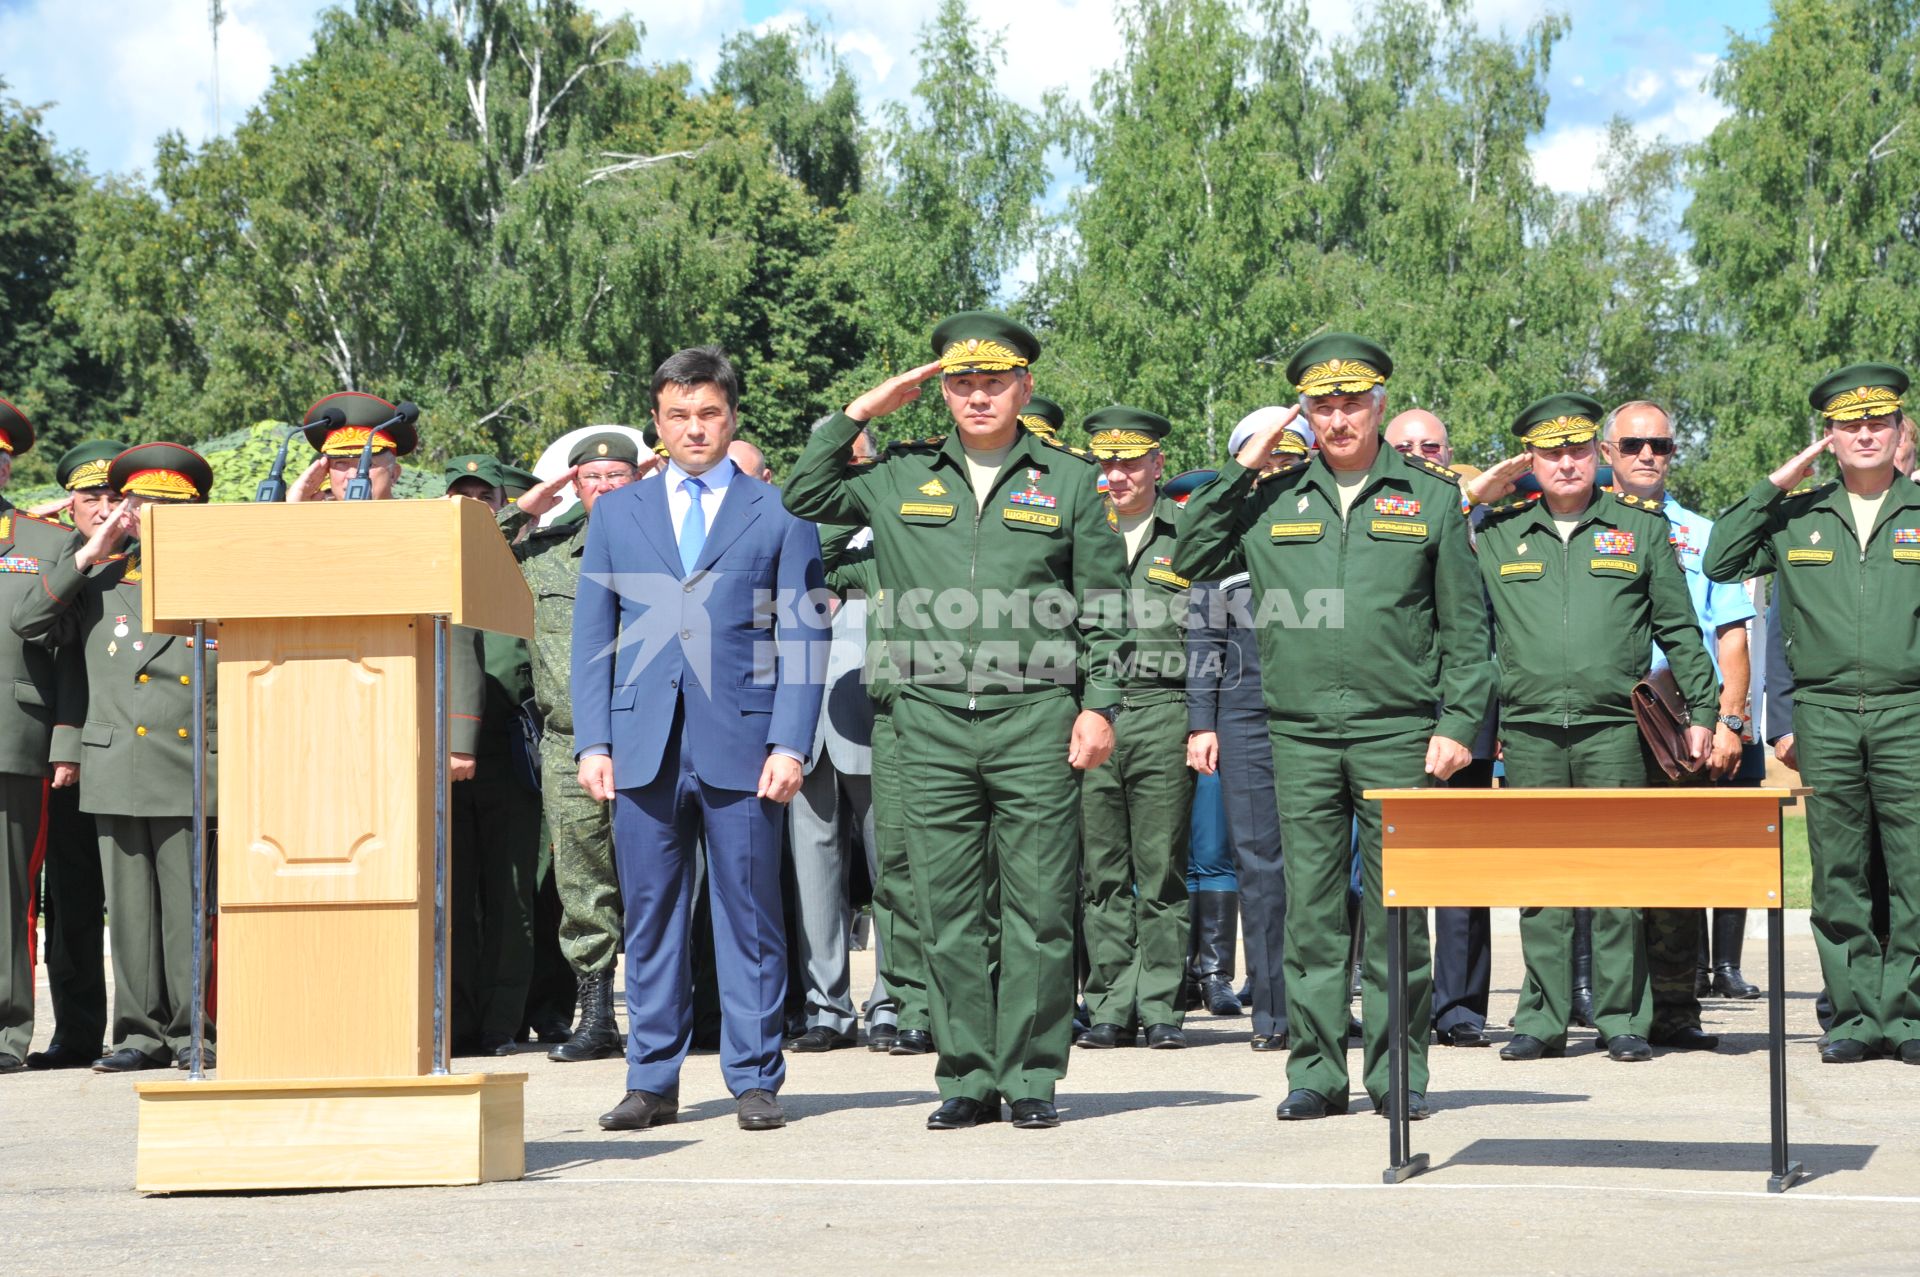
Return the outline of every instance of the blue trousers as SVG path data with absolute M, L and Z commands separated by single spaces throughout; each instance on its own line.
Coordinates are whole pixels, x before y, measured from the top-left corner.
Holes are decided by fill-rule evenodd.
M 1191 811 L 1189 856 L 1186 880 L 1188 892 L 1212 891 L 1233 892 L 1238 890 L 1235 860 L 1228 834 L 1226 809 L 1219 775 L 1198 774 L 1196 780 Z
M 615 856 L 624 909 L 625 993 L 629 1019 L 627 1088 L 673 1095 L 692 1039 L 691 922 L 696 846 L 704 837 L 722 1022 L 720 1053 L 723 1077 L 734 1096 L 755 1088 L 778 1091 L 786 1073 L 780 1046 L 788 968 L 780 883 L 784 808 L 748 792 L 708 786 L 694 775 L 674 732 L 656 779 L 642 788 L 617 790 L 614 815 Z

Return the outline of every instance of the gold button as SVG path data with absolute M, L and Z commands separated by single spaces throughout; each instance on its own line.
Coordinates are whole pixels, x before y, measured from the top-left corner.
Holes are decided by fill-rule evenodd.
M 183 685 L 190 685 L 190 677 L 186 675 L 182 675 L 179 682 Z
M 145 673 L 141 673 L 138 676 L 137 682 L 144 684 L 150 681 L 149 675 Z
M 147 729 L 144 725 L 136 727 L 136 735 L 144 737 L 147 733 Z
M 179 737 L 183 739 L 188 738 L 190 734 L 188 729 L 184 728 L 180 728 L 177 733 Z

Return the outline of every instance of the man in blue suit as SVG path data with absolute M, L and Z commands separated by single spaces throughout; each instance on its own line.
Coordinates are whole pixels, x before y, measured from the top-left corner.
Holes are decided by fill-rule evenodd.
M 658 367 L 652 382 L 655 428 L 671 459 L 662 472 L 602 496 L 588 530 L 572 632 L 572 686 L 580 783 L 595 799 L 614 801 L 615 855 L 625 916 L 628 1088 L 622 1102 L 599 1119 L 603 1130 L 643 1130 L 675 1120 L 679 1075 L 692 1035 L 690 915 L 696 843 L 704 837 L 722 1013 L 722 1069 L 744 1130 L 774 1129 L 786 1122 L 776 1096 L 784 1077 L 781 1037 L 787 966 L 780 883 L 783 807 L 800 788 L 806 754 L 814 744 L 829 637 L 817 530 L 786 512 L 774 487 L 741 472 L 726 452 L 737 426 L 738 379 L 722 350 L 703 346 L 679 352 Z

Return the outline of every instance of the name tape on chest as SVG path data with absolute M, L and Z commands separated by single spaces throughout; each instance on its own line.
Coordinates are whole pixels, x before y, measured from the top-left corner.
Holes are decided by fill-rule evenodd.
M 928 502 L 910 502 L 902 502 L 897 513 L 903 516 L 920 516 L 950 518 L 955 514 L 956 507 L 951 504 Z
M 1834 551 L 1827 549 L 1792 548 L 1787 551 L 1787 562 L 1791 565 L 1810 565 L 1831 563 L 1835 556 Z
M 1046 528 L 1058 528 L 1062 523 L 1059 515 L 1023 508 L 1008 508 L 1002 510 L 1002 518 L 1008 522 Z
M 1324 532 L 1324 521 L 1300 521 L 1298 522 L 1278 522 L 1271 525 L 1270 536 L 1274 538 L 1307 537 L 1318 537 Z
M 1413 521 L 1398 519 L 1373 519 L 1370 524 L 1370 528 L 1373 533 L 1393 536 L 1424 539 L 1428 532 L 1428 524 L 1423 521 Z
M 1499 574 L 1503 579 L 1514 577 L 1537 577 L 1544 573 L 1544 561 L 1517 561 L 1499 565 Z
M 1168 568 L 1152 567 L 1147 573 L 1148 580 L 1182 589 L 1190 587 L 1191 583 L 1189 579 L 1180 576 Z
M 1595 558 L 1590 560 L 1590 571 L 1609 572 L 1628 576 L 1637 575 L 1639 568 L 1638 563 L 1630 559 L 1610 558 Z
M 1892 557 L 1896 562 L 1911 563 L 1920 563 L 1920 547 L 1905 547 L 1895 546 L 1892 550 Z

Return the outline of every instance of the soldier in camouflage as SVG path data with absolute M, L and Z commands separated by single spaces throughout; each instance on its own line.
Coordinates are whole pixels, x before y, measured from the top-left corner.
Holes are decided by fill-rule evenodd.
M 624 1056 L 626 1043 L 612 1012 L 614 971 L 624 924 L 614 861 L 610 807 L 592 798 L 576 783 L 570 679 L 572 618 L 588 516 L 599 495 L 637 479 L 661 461 L 648 453 L 643 464 L 640 449 L 628 434 L 611 431 L 585 437 L 568 453 L 569 470 L 532 488 L 499 514 L 500 526 L 510 539 L 535 603 L 535 636 L 531 646 L 534 701 L 543 723 L 540 751 L 544 783 L 542 797 L 561 908 L 560 944 L 579 981 L 579 1017 L 569 1041 L 552 1049 L 548 1058 L 565 1062 Z M 558 505 L 570 484 L 580 503 L 549 526 L 519 533 Z

